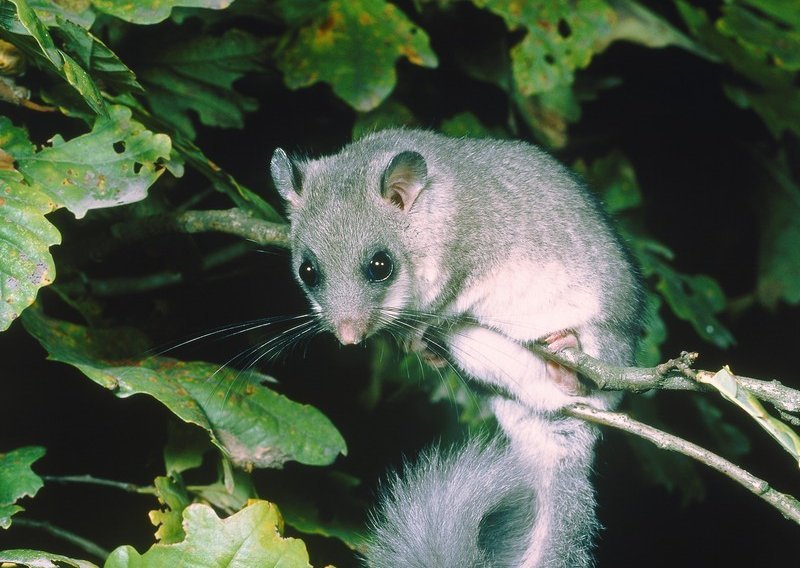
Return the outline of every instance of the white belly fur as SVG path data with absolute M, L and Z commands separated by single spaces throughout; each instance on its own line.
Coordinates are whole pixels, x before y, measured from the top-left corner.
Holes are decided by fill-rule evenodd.
M 597 355 L 597 337 L 589 322 L 599 314 L 599 292 L 577 282 L 563 265 L 554 261 L 542 264 L 523 259 L 504 266 L 470 285 L 447 310 L 453 314 L 468 314 L 476 320 L 478 325 L 469 325 L 453 329 L 447 339 L 451 354 L 457 365 L 474 379 L 503 387 L 533 412 L 547 412 L 556 410 L 571 402 L 591 400 L 566 394 L 547 378 L 546 363 L 523 345 L 568 328 L 576 332 L 583 350 L 590 355 Z

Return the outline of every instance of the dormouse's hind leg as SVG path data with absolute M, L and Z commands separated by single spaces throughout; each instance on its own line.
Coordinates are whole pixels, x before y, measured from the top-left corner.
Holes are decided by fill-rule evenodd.
M 509 439 L 510 449 L 525 464 L 526 474 L 536 499 L 536 513 L 533 526 L 526 539 L 526 551 L 517 568 L 587 568 L 592 565 L 592 543 L 598 527 L 594 512 L 595 504 L 594 495 L 589 476 L 597 430 L 594 426 L 574 418 L 560 418 L 555 415 L 546 416 L 531 410 L 517 401 L 496 397 L 492 402 L 493 410 Z

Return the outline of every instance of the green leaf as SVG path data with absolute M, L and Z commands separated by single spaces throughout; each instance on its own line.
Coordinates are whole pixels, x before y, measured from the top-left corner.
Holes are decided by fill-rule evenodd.
M 335 471 L 318 472 L 314 471 L 306 475 L 282 479 L 273 483 L 269 490 L 270 495 L 279 506 L 287 524 L 305 534 L 337 538 L 352 550 L 361 550 L 366 543 L 363 513 L 367 506 L 358 495 L 360 480 L 344 473 Z M 308 487 L 314 487 L 314 492 L 310 491 Z
M 684 49 L 700 57 L 717 62 L 716 56 L 682 33 L 660 16 L 634 0 L 611 0 L 616 13 L 615 23 L 611 35 L 605 39 L 606 44 L 619 40 L 629 41 L 652 48 L 659 48 L 674 46 Z M 597 51 L 602 51 L 598 46 Z
M 48 248 L 61 242 L 60 232 L 43 216 L 56 208 L 49 196 L 26 185 L 21 174 L 13 168 L 13 158 L 17 155 L 29 155 L 33 153 L 33 149 L 24 130 L 13 126 L 7 118 L 0 116 L 0 331 L 7 329 L 13 320 L 34 301 L 39 289 L 53 282 L 55 278 L 55 267 Z
M 107 111 L 103 97 L 98 87 L 89 73 L 82 67 L 70 56 L 62 50 L 61 55 L 63 62 L 62 71 L 68 83 L 74 87 L 91 109 L 101 117 L 105 117 Z
M 769 160 L 756 156 L 762 167 L 765 175 L 759 191 L 761 237 L 759 241 L 759 250 L 757 296 L 760 302 L 769 308 L 775 308 L 781 300 L 794 305 L 800 303 L 800 226 L 800 187 L 794 183 L 788 163 L 784 157 Z
M 83 27 L 57 16 L 54 31 L 62 40 L 64 51 L 70 54 L 79 62 L 81 67 L 89 72 L 95 78 L 103 83 L 106 88 L 112 88 L 119 92 L 135 92 L 139 93 L 143 91 L 134 74 L 105 44 Z
M 672 310 L 679 318 L 689 321 L 701 337 L 721 348 L 726 348 L 734 344 L 734 339 L 729 330 L 718 321 L 714 314 L 724 309 L 726 302 L 724 294 L 715 280 L 708 276 L 702 275 L 688 275 L 680 274 L 662 264 L 658 272 L 660 277 L 656 287 L 670 306 Z
M 283 20 L 291 27 L 298 27 L 307 23 L 317 17 L 324 17 L 327 12 L 326 0 L 276 0 L 275 3 Z
M 233 28 L 220 37 L 199 36 L 189 41 L 170 45 L 153 55 L 152 60 L 157 64 L 140 69 L 140 78 L 147 88 L 146 95 L 155 114 L 169 121 L 190 138 L 194 138 L 195 132 L 190 116 L 190 111 L 194 111 L 204 125 L 226 128 L 242 128 L 244 124 L 244 113 L 258 109 L 258 100 L 238 93 L 233 89 L 233 83 L 246 73 L 263 70 L 262 64 L 269 41 Z
M 783 0 L 737 0 L 739 3 L 744 4 L 763 14 L 765 18 L 771 18 L 775 21 L 784 24 L 795 29 L 800 29 L 800 9 L 796 3 Z M 726 1 L 730 3 L 731 0 Z
M 385 338 L 375 338 L 372 342 L 371 381 L 370 389 L 364 397 L 366 406 L 375 406 L 381 389 L 390 384 L 401 390 L 413 389 L 427 391 L 430 402 L 440 402 L 455 403 L 459 409 L 459 420 L 463 423 L 476 426 L 481 424 L 493 416 L 486 405 L 475 394 L 462 376 L 451 367 L 440 369 L 423 363 L 418 353 L 400 353 L 394 343 Z
M 601 52 L 613 41 L 624 40 L 640 43 L 652 48 L 675 45 L 706 57 L 708 53 L 662 18 L 638 4 L 627 0 L 608 2 L 604 0 L 576 0 L 572 2 L 520 2 L 516 0 L 473 0 L 475 4 L 502 16 L 510 30 L 525 30 L 524 38 L 511 51 L 513 73 L 519 93 L 526 96 L 543 93 L 560 86 L 571 85 L 575 71 L 588 66 L 594 54 Z
M 353 127 L 352 136 L 353 140 L 357 140 L 369 134 L 383 129 L 395 127 L 408 127 L 415 126 L 417 123 L 412 111 L 406 106 L 401 103 L 389 98 L 376 108 L 366 113 L 359 113 L 356 117 Z
M 156 539 L 163 544 L 170 544 L 180 542 L 186 537 L 182 524 L 182 514 L 185 508 L 191 504 L 191 500 L 179 475 L 172 477 L 159 476 L 154 480 L 154 484 L 159 502 L 164 507 L 149 512 L 149 517 L 153 525 L 157 527 L 155 535 Z
M 518 92 L 524 95 L 531 95 L 547 91 L 557 86 L 572 83 L 575 70 L 587 66 L 595 52 L 598 41 L 611 35 L 616 15 L 613 9 L 602 0 L 578 0 L 569 3 L 551 2 L 520 2 L 516 0 L 475 0 L 475 4 L 501 16 L 511 30 L 525 30 L 525 37 L 511 51 L 513 72 Z
M 586 179 L 589 186 L 599 194 L 606 210 L 613 215 L 625 210 L 637 207 L 641 204 L 641 195 L 633 166 L 620 151 L 613 151 L 608 155 L 594 161 L 588 168 L 582 163 L 576 164 L 576 168 Z
M 735 339 L 729 330 L 714 316 L 724 309 L 727 302 L 724 294 L 718 283 L 707 275 L 688 275 L 677 272 L 663 258 L 671 259 L 671 252 L 657 243 L 642 239 L 632 241 L 633 248 L 645 276 L 656 278 L 655 288 L 665 300 L 675 315 L 689 322 L 701 338 L 721 348 L 727 348 L 735 343 Z
M 206 435 L 198 428 L 178 422 L 172 421 L 168 423 L 168 434 L 167 443 L 164 449 L 164 461 L 167 474 L 180 473 L 199 467 L 202 463 L 204 454 L 212 448 Z
M 697 407 L 704 425 L 714 442 L 714 447 L 718 449 L 723 455 L 735 457 L 743 457 L 751 451 L 751 442 L 738 427 L 726 421 L 721 410 L 706 397 L 691 397 L 691 401 Z
M 657 365 L 662 362 L 662 355 L 661 346 L 667 338 L 667 332 L 665 324 L 659 312 L 662 304 L 660 297 L 648 291 L 646 294 L 646 301 L 643 319 L 644 321 L 644 332 L 638 347 L 636 358 L 637 364 L 644 367 L 652 367 Z
M 25 29 L 36 41 L 39 46 L 42 53 L 56 69 L 61 69 L 63 64 L 60 50 L 57 49 L 47 29 L 47 26 L 41 21 L 36 13 L 26 0 L 12 0 L 12 2 L 17 8 L 17 17 L 19 21 Z
M 51 198 L 57 206 L 65 206 L 80 219 L 88 210 L 128 204 L 146 198 L 148 189 L 163 172 L 160 161 L 169 158 L 172 143 L 166 135 L 152 133 L 131 118 L 131 110 L 125 107 L 116 106 L 111 108 L 108 118 L 98 117 L 91 132 L 66 142 L 58 135 L 53 138 L 52 146 L 32 155 L 15 156 L 18 168 L 29 185 L 37 187 Z
M 726 95 L 738 106 L 743 109 L 751 109 L 758 114 L 774 137 L 779 140 L 784 132 L 788 130 L 800 136 L 800 91 L 787 82 L 782 82 L 763 89 L 753 89 L 731 84 L 724 84 L 723 89 Z
M 169 157 L 171 145 L 167 136 L 150 132 L 131 119 L 131 111 L 124 107 L 111 107 L 109 117 L 98 117 L 91 132 L 66 142 L 59 136 L 54 137 L 52 146 L 36 152 L 24 130 L 13 127 L 7 118 L 0 116 L 0 331 L 5 330 L 16 317 L 35 300 L 38 289 L 53 282 L 55 278 L 55 267 L 48 247 L 60 243 L 60 234 L 43 215 L 65 205 L 79 218 L 91 209 L 117 206 L 144 199 L 149 188 L 164 170 L 158 162 Z
M 397 7 L 382 0 L 356 0 L 349 2 L 333 0 L 328 3 L 328 12 L 317 17 L 308 25 L 302 28 L 278 55 L 277 63 L 283 74 L 286 85 L 294 90 L 321 81 L 331 84 L 334 93 L 357 110 L 364 112 L 374 109 L 393 91 L 396 82 L 395 61 L 403 56 L 416 66 L 435 67 L 439 62 L 430 47 L 427 34 L 410 21 Z
M 82 371 L 85 375 L 121 398 L 143 393 L 156 398 L 182 420 L 205 428 L 214 444 L 224 451 L 234 463 L 243 468 L 260 467 L 278 467 L 290 460 L 312 465 L 330 464 L 340 453 L 346 453 L 345 443 L 338 431 L 323 414 L 311 406 L 298 404 L 262 385 L 270 378 L 252 371 L 246 381 L 238 371 L 203 362 L 185 362 L 162 357 L 130 359 L 131 350 L 142 339 L 120 331 L 98 330 L 48 318 L 36 310 L 28 310 L 23 318 L 24 327 L 48 350 L 50 359 L 70 364 Z
M 703 43 L 706 48 L 719 56 L 728 65 L 745 79 L 722 84 L 726 95 L 737 105 L 742 108 L 751 108 L 759 115 L 775 138 L 779 139 L 787 129 L 800 136 L 800 93 L 795 84 L 795 73 L 777 65 L 765 65 L 763 53 L 749 49 L 720 32 L 719 25 L 712 25 L 705 11 L 681 0 L 676 0 L 676 6 L 691 32 Z M 773 12 L 786 15 L 781 8 L 767 0 L 759 3 L 758 7 L 768 14 Z M 794 3 L 785 3 L 794 7 L 794 12 L 798 12 Z M 795 18 L 790 20 L 796 25 L 796 20 L 799 16 L 795 13 Z
M 649 484 L 662 487 L 671 493 L 678 493 L 684 506 L 694 502 L 702 501 L 705 497 L 705 488 L 696 462 L 684 455 L 672 452 L 666 452 L 652 444 L 635 436 L 625 437 L 636 457 L 635 461 L 643 470 L 642 478 Z M 653 397 L 628 397 L 624 403 L 631 409 L 630 414 L 637 419 L 662 430 L 669 430 L 670 426 L 661 419 L 657 402 L 658 398 L 657 394 Z
M 88 30 L 95 21 L 95 14 L 91 7 L 91 0 L 73 0 L 65 1 L 43 0 L 28 0 L 27 4 L 34 10 L 40 21 L 49 27 L 53 27 L 59 25 L 59 21 L 67 20 Z
M 276 222 L 285 222 L 284 218 L 270 205 L 261 197 L 253 191 L 240 183 L 232 176 L 216 164 L 203 153 L 201 149 L 186 136 L 179 131 L 175 131 L 172 137 L 174 148 L 185 161 L 210 181 L 215 190 L 225 194 L 239 207 L 258 216 L 264 220 Z
M 190 490 L 202 500 L 207 502 L 219 510 L 229 513 L 233 513 L 244 507 L 248 500 L 255 497 L 256 493 L 251 476 L 247 473 L 237 469 L 232 471 L 229 476 L 223 478 L 212 484 L 199 486 L 192 486 Z
M 483 125 L 475 115 L 469 112 L 462 112 L 442 121 L 439 129 L 442 133 L 452 137 L 497 138 L 505 138 L 507 137 L 501 129 L 490 129 Z
M 96 9 L 131 23 L 138 24 L 154 24 L 165 20 L 170 14 L 173 8 L 178 7 L 207 8 L 212 9 L 223 9 L 229 6 L 234 0 L 139 0 L 133 1 L 107 0 L 91 0 Z
M 87 561 L 75 559 L 61 555 L 31 550 L 5 550 L 0 552 L 0 563 L 10 563 L 13 565 L 18 565 L 27 566 L 31 568 L 58 568 L 63 565 L 72 566 L 76 568 L 98 568 L 95 564 Z
M 38 45 L 40 51 L 34 55 L 43 56 L 56 71 L 80 94 L 84 102 L 99 116 L 104 116 L 107 111 L 105 104 L 99 89 L 87 71 L 65 52 L 57 48 L 46 26 L 41 20 L 36 12 L 26 0 L 12 0 L 17 8 L 17 19 L 27 35 L 31 36 Z M 8 20 L 3 17 L 0 21 L 1 27 L 13 33 L 21 33 L 16 20 Z
M 0 528 L 6 529 L 12 525 L 11 517 L 16 513 L 25 510 L 16 504 L 16 501 L 26 496 L 33 497 L 43 485 L 42 479 L 31 470 L 31 465 L 45 454 L 45 449 L 37 446 L 28 446 L 5 453 L 0 453 Z
M 735 40 L 758 59 L 768 59 L 777 66 L 794 72 L 800 69 L 800 11 L 795 3 L 794 11 L 787 9 L 791 2 L 781 2 L 785 5 L 782 10 L 775 1 L 750 1 L 746 0 L 739 2 L 728 0 L 722 7 L 722 16 L 716 23 L 716 27 L 722 34 Z M 766 10 L 771 10 L 770 17 L 765 17 Z
M 133 568 L 144 567 L 153 568 L 181 566 L 199 566 L 237 568 L 263 567 L 300 568 L 310 567 L 307 551 L 303 542 L 293 538 L 282 538 L 281 533 L 283 522 L 275 505 L 264 501 L 255 501 L 239 512 L 223 520 L 219 519 L 211 507 L 200 504 L 191 505 L 185 509 L 183 514 L 186 537 L 183 542 L 172 544 L 155 544 L 145 553 L 141 555 L 130 546 L 121 547 L 112 552 L 105 564 L 105 568 Z

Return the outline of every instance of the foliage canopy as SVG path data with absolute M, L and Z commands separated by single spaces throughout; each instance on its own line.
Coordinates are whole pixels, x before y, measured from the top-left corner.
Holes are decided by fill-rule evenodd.
M 294 320 L 279 317 L 237 324 L 255 310 L 283 316 L 303 309 L 282 263 L 255 269 L 255 251 L 285 247 L 285 224 L 276 195 L 265 188 L 267 156 L 276 145 L 326 151 L 373 129 L 394 125 L 432 127 L 452 135 L 518 137 L 536 141 L 572 165 L 598 193 L 627 240 L 648 282 L 648 323 L 639 358 L 643 365 L 656 365 L 677 342 L 701 340 L 713 354 L 737 344 L 737 318 L 800 305 L 800 173 L 797 168 L 800 128 L 800 7 L 780 0 L 659 3 L 633 0 L 414 2 L 379 0 L 191 0 L 123 2 L 112 0 L 0 0 L 0 327 L 2 343 L 38 341 L 50 360 L 66 364 L 121 399 L 141 392 L 160 402 L 172 425 L 156 481 L 136 489 L 159 499 L 150 513 L 156 540 L 136 547 L 118 533 L 100 566 L 166 566 L 194 555 L 221 566 L 310 566 L 308 546 L 315 564 L 355 562 L 374 476 L 423 439 L 425 402 L 454 401 L 460 422 L 475 425 L 486 419 L 475 399 L 453 373 L 436 374 L 397 354 L 380 338 L 342 374 L 359 368 L 361 379 L 342 383 L 328 363 L 276 365 L 275 356 L 292 349 L 279 338 Z M 714 148 L 705 148 L 708 169 L 730 159 L 733 172 L 746 172 L 752 226 L 745 236 L 752 266 L 730 273 L 710 248 L 698 261 L 680 257 L 699 243 L 742 242 L 737 224 L 720 206 L 692 226 L 680 217 L 685 190 L 659 187 L 659 172 L 673 167 L 695 147 L 694 132 L 681 132 L 684 154 L 666 146 L 644 159 L 636 148 L 640 136 L 652 143 L 661 107 L 642 119 L 627 115 L 628 105 L 644 110 L 638 94 L 656 94 L 658 104 L 690 108 L 680 94 L 636 83 L 640 73 L 670 88 L 669 75 L 683 69 L 701 76 L 709 101 L 700 101 L 698 114 L 722 113 L 717 123 L 736 135 L 735 157 L 714 161 Z M 38 443 L 20 434 L 0 441 L 0 529 L 12 536 L 26 504 L 48 482 L 30 469 L 37 459 L 63 474 Z M 692 500 L 702 493 L 702 482 L 690 464 L 632 444 L 646 477 Z M 702 435 L 733 456 L 749 452 L 748 437 L 705 400 L 689 404 Z M 209 327 L 222 310 L 230 325 L 178 346 L 209 345 L 222 336 L 245 342 L 220 352 L 209 346 L 198 361 L 169 356 L 151 347 Z M 0 551 L 0 561 L 32 566 L 94 566 L 90 561 L 32 549 Z M 670 409 L 658 396 L 631 401 L 631 411 L 658 422 Z M 22 409 L 42 402 L 10 398 L 14 381 L 39 379 L 3 373 L 0 382 L 3 402 Z M 322 376 L 304 387 L 256 370 L 261 363 L 279 376 Z M 371 421 L 383 411 L 393 419 L 367 447 Z M 737 201 L 722 188 L 708 187 L 703 203 Z M 608 100 L 622 101 L 605 120 L 591 109 Z M 405 440 L 376 451 L 401 428 L 410 432 Z M 372 462 L 344 462 L 352 454 L 376 454 Z M 625 148 L 614 127 L 637 140 Z M 318 362 L 339 354 L 323 344 Z M 220 209 L 236 209 L 237 216 L 212 217 Z M 265 237 L 256 245 L 246 240 L 256 230 Z

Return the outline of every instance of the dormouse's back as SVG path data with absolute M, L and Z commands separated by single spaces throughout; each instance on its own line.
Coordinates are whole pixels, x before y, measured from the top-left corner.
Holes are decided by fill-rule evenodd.
M 420 130 L 391 129 L 372 134 L 346 147 L 340 156 L 346 160 L 362 161 L 377 157 L 379 162 L 396 153 L 408 150 L 418 152 L 425 158 L 432 184 L 452 184 L 458 200 L 480 202 L 484 210 L 496 207 L 507 213 L 524 212 L 527 218 L 573 217 L 577 215 L 598 216 L 601 223 L 605 223 L 605 218 L 598 208 L 595 197 L 588 192 L 571 172 L 543 150 L 521 141 L 489 139 L 453 138 L 428 131 Z
M 459 213 L 453 221 L 467 228 L 459 234 L 460 242 L 469 248 L 489 244 L 507 249 L 516 245 L 535 247 L 541 254 L 569 257 L 572 262 L 595 260 L 593 271 L 605 264 L 619 262 L 627 264 L 626 253 L 595 195 L 582 184 L 573 173 L 544 151 L 525 142 L 487 139 L 450 138 L 429 131 L 393 129 L 372 134 L 345 148 L 342 156 L 347 158 L 372 156 L 384 161 L 396 153 L 408 150 L 419 152 L 427 161 L 430 180 L 430 195 L 421 194 L 420 202 L 426 202 L 427 216 L 442 208 L 455 208 Z M 575 255 L 575 249 L 583 249 L 583 254 Z

